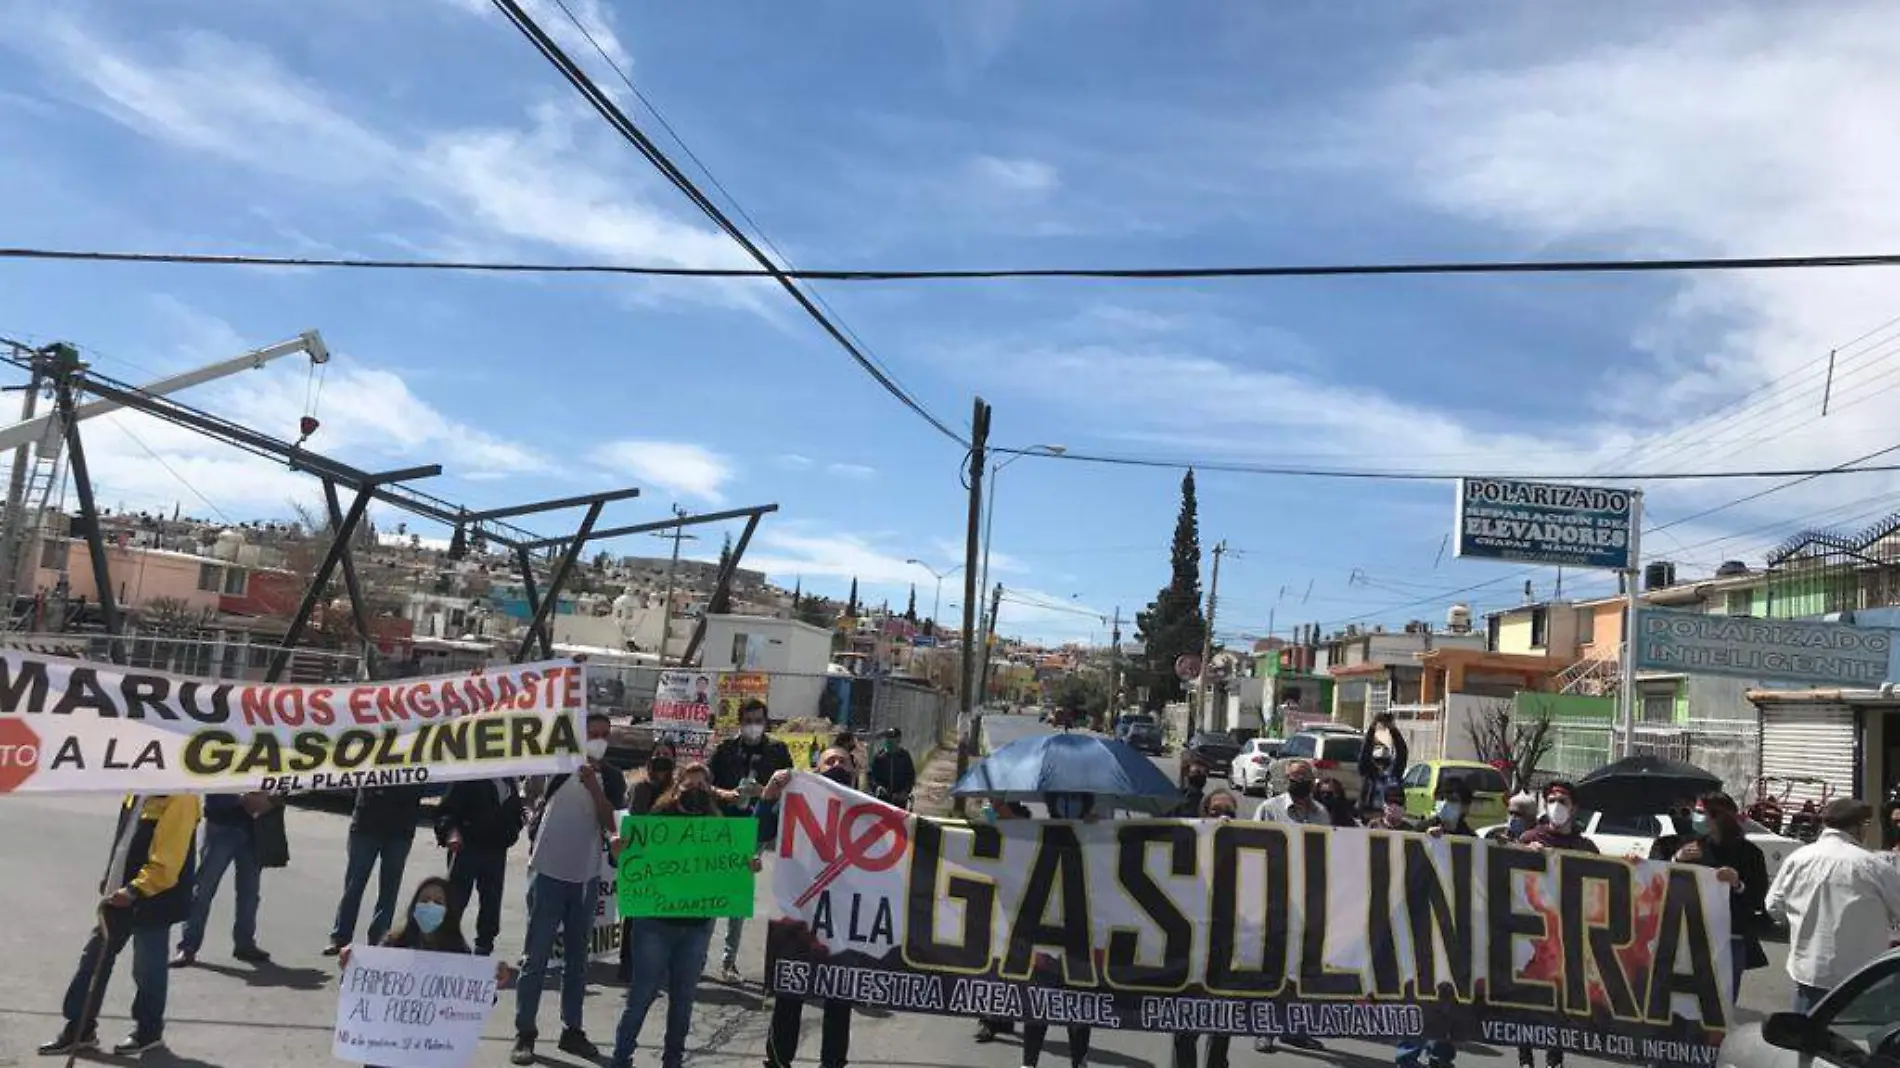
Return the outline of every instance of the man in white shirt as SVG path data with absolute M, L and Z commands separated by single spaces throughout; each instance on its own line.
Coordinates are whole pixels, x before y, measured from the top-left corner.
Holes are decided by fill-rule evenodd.
M 1258 821 L 1331 826 L 1332 818 L 1328 809 L 1313 799 L 1318 774 L 1312 764 L 1304 759 L 1294 759 L 1287 764 L 1287 792 L 1264 801 L 1257 810 L 1255 817 Z M 1287 1046 L 1304 1051 L 1320 1051 L 1325 1047 L 1316 1039 L 1301 1035 L 1290 1035 L 1281 1039 Z M 1276 1040 L 1269 1035 L 1256 1038 L 1254 1045 L 1257 1052 L 1272 1054 L 1276 1049 Z
M 1891 928 L 1900 924 L 1900 866 L 1861 845 L 1874 813 L 1865 801 L 1839 798 L 1822 811 L 1823 829 L 1816 841 L 1795 851 L 1783 862 L 1769 889 L 1765 904 L 1769 912 L 1790 925 L 1789 973 L 1796 985 L 1795 1011 L 1805 1013 L 1814 1007 L 1826 993 L 1888 948 Z

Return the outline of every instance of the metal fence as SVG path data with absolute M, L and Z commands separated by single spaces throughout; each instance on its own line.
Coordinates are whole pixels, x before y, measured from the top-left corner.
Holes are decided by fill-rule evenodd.
M 230 681 L 263 682 L 272 660 L 282 647 L 276 644 L 226 640 L 216 637 L 159 637 L 136 635 L 119 638 L 128 666 L 153 671 Z M 46 655 L 110 663 L 110 639 L 106 634 L 54 633 L 25 633 L 0 636 L 0 646 Z M 294 683 L 352 682 L 360 677 L 362 659 L 355 653 L 304 647 L 294 648 L 283 681 Z
M 1759 770 L 1759 738 L 1753 724 L 1745 721 L 1693 719 L 1673 724 L 1637 724 L 1632 752 L 1681 760 L 1707 771 L 1723 780 L 1725 790 L 1737 797 L 1753 783 Z M 1602 720 L 1577 721 L 1558 719 L 1553 721 L 1553 748 L 1542 762 L 1536 779 L 1575 779 L 1615 759 L 1615 725 Z

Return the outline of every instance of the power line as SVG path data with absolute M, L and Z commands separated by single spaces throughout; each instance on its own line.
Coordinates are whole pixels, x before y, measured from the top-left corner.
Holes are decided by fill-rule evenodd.
M 546 274 L 603 274 L 712 279 L 768 278 L 780 281 L 895 282 L 1014 280 L 1028 279 L 1150 281 L 1367 276 L 1665 273 L 1887 267 L 1900 266 L 1900 253 L 1887 254 L 1596 260 L 1472 261 L 1102 268 L 1078 267 L 1019 268 L 841 269 L 718 268 L 612 264 L 564 264 L 518 261 L 466 261 L 339 257 L 298 257 L 263 254 L 148 253 L 27 248 L 0 248 L 0 258 L 217 266 L 430 270 Z M 492 0 L 500 7 L 511 0 Z
M 233 521 L 193 484 L 175 469 L 158 453 L 151 448 L 126 425 L 123 420 L 111 420 L 111 424 L 133 442 L 151 459 L 156 462 L 181 485 L 204 504 L 226 524 L 231 525 Z
M 968 448 L 968 441 L 905 390 L 802 290 L 801 286 L 750 239 L 718 206 L 711 201 L 532 19 L 515 0 L 491 0 L 496 6 L 618 134 L 632 145 L 693 204 L 747 253 L 761 269 L 726 277 L 769 277 L 778 283 L 819 326 L 888 393 L 946 437 Z

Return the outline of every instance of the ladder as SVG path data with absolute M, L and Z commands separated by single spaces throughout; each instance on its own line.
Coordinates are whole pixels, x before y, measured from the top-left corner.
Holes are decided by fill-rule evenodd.
M 10 569 L 0 563 L 0 606 L 4 606 L 4 616 L 0 618 L 0 630 L 24 629 L 31 613 L 19 613 L 17 603 L 23 591 L 33 593 L 33 582 L 22 577 L 35 575 L 39 567 L 40 534 L 56 502 L 53 498 L 55 488 L 60 484 L 63 460 L 63 422 L 56 418 L 47 423 L 45 435 L 34 445 L 19 501 L 6 501 L 5 529 L 0 531 L 4 544 L 0 561 L 13 561 Z M 65 571 L 65 562 L 62 558 L 59 570 Z

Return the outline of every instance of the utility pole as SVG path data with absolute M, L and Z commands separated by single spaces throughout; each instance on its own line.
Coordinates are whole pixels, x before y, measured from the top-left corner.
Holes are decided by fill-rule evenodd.
M 1199 684 L 1200 731 L 1208 729 L 1211 719 L 1211 698 L 1209 687 L 1221 558 L 1227 551 L 1227 543 L 1223 540 L 1214 546 L 1212 572 L 1207 601 L 1206 621 Z
M 991 672 L 992 645 L 995 639 L 996 626 L 1000 609 L 1000 602 L 1003 592 L 1003 585 L 999 583 L 994 587 L 989 608 L 987 624 L 983 630 L 983 655 L 981 677 L 981 699 L 987 699 Z
M 1120 668 L 1119 652 L 1120 634 L 1120 625 L 1119 604 L 1114 611 L 1111 636 L 1111 668 L 1109 710 L 1110 722 L 1112 727 L 1115 715 L 1119 712 Z
M 675 586 L 675 578 L 680 555 L 680 544 L 682 540 L 698 540 L 695 535 L 685 534 L 683 525 L 676 525 L 671 533 L 661 533 L 654 536 L 672 539 L 673 543 L 662 608 L 662 630 L 658 652 L 660 666 L 665 667 L 670 634 L 671 607 Z M 688 513 L 676 503 L 671 510 L 677 519 L 684 519 Z
M 969 754 L 976 740 L 969 737 L 975 726 L 976 694 L 976 651 L 974 647 L 979 590 L 977 585 L 982 522 L 984 510 L 983 481 L 987 460 L 987 446 L 992 408 L 979 396 L 974 399 L 968 471 L 969 494 L 962 608 L 959 737 L 959 777 L 967 769 Z

